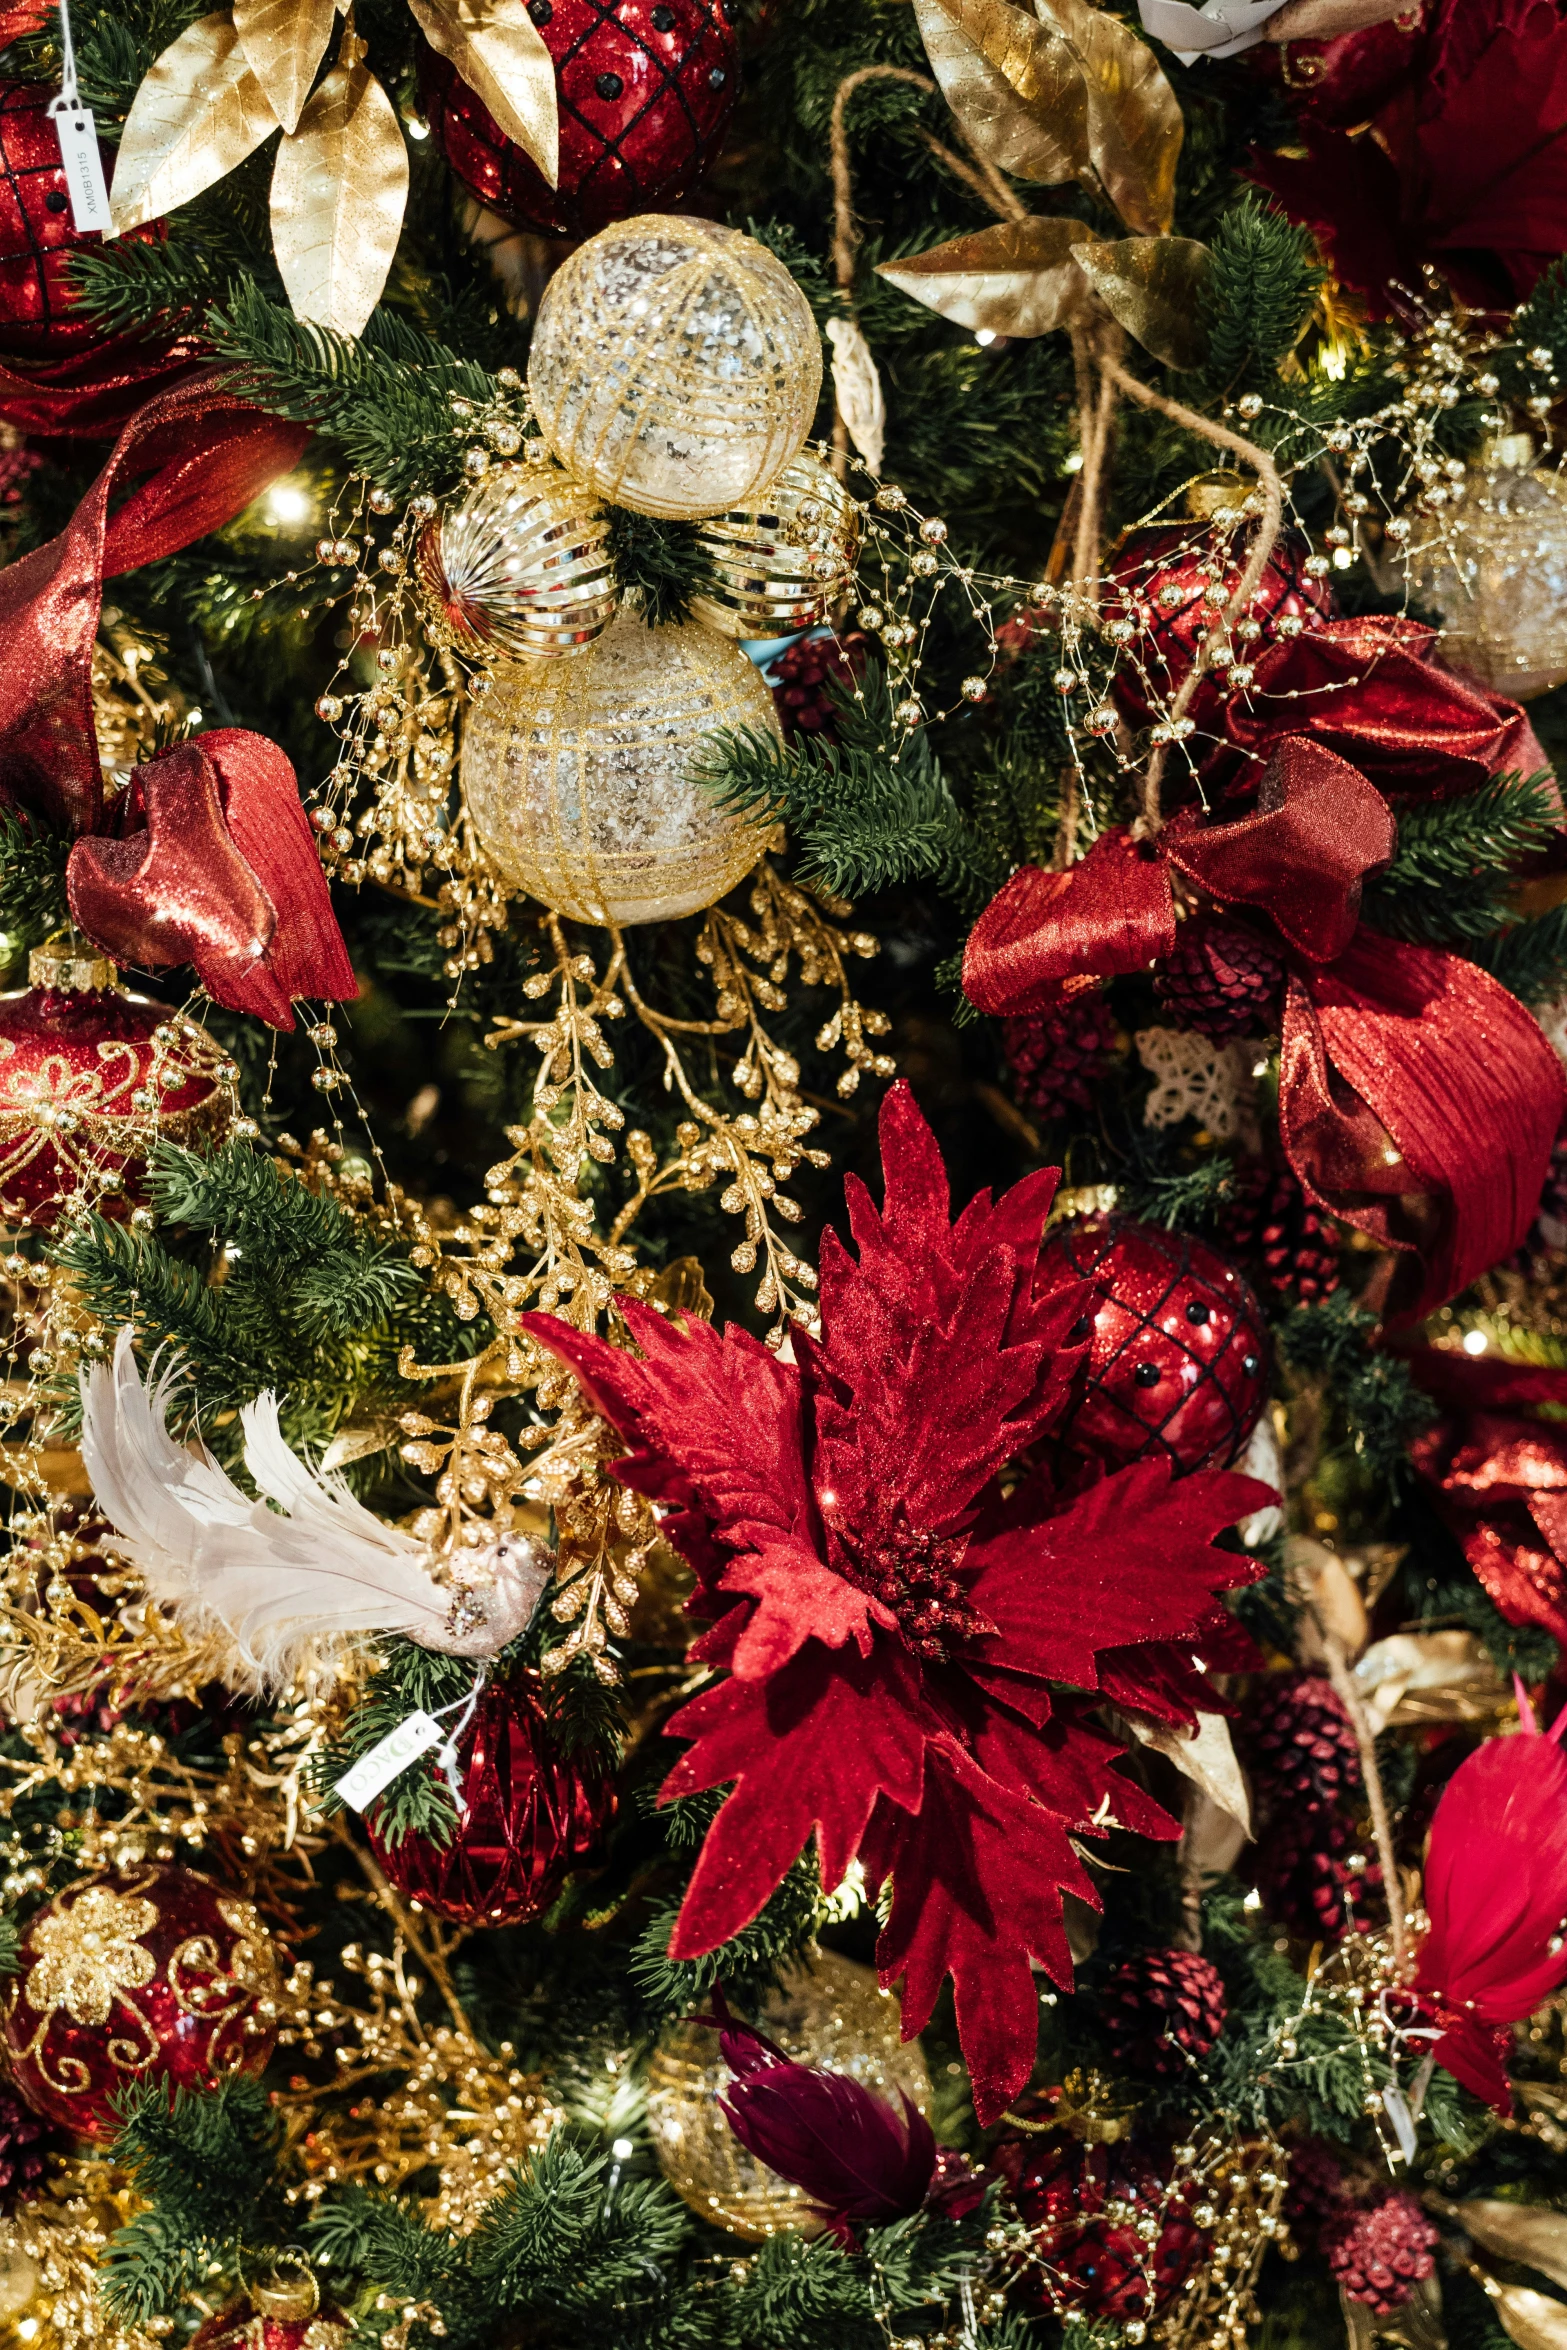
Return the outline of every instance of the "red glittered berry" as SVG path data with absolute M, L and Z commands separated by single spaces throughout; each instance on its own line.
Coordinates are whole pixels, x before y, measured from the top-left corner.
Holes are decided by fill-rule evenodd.
M 734 0 L 528 0 L 529 15 L 554 60 L 559 107 L 559 180 L 552 190 L 532 161 L 507 137 L 476 93 L 447 61 L 427 48 L 420 61 L 420 100 L 433 138 L 455 175 L 489 207 L 525 228 L 580 239 L 632 214 L 673 204 L 697 184 L 714 160 L 738 93 L 739 69 Z
M 1419 2281 L 1432 2274 L 1439 2234 L 1412 2194 L 1394 2193 L 1372 2209 L 1350 2210 L 1324 2230 L 1320 2244 L 1334 2277 L 1349 2300 L 1364 2305 L 1379 2315 L 1389 2315 L 1404 2304 Z
M 76 251 L 99 249 L 101 236 L 79 232 L 73 222 L 56 125 L 46 113 L 55 91 L 48 85 L 16 82 L 0 84 L 0 353 L 9 358 L 52 360 L 87 351 L 110 340 L 100 322 L 80 306 L 80 297 L 67 272 L 68 257 Z M 139 240 L 162 235 L 161 223 L 131 233 Z M 112 157 L 105 151 L 106 166 L 112 169 Z
M 1212 1962 L 1199 1954 L 1176 1949 L 1144 1951 L 1115 1970 L 1104 1990 L 1099 2008 L 1116 2062 L 1138 2072 L 1166 2077 L 1180 2072 L 1207 2053 L 1220 2036 L 1228 2009 L 1222 1978 Z
M 1225 1242 L 1254 1269 L 1260 1286 L 1293 1304 L 1317 1304 L 1340 1287 L 1339 1250 L 1331 1222 L 1311 1202 L 1291 1170 L 1270 1168 L 1259 1161 L 1239 1172 L 1223 1225 Z
M 525 1674 L 486 1689 L 459 1745 L 463 1812 L 446 1843 L 414 1831 L 392 1840 L 384 1808 L 370 1817 L 368 1833 L 378 1861 L 393 1885 L 441 1917 L 466 1926 L 515 1924 L 537 1918 L 551 1905 L 572 1866 L 586 1857 L 615 1812 L 615 1784 L 594 1758 L 565 1757 L 553 1749 L 535 1678 Z
M 1055 1117 L 1072 1108 L 1088 1108 L 1114 1048 L 1116 1028 L 1108 1002 L 1102 993 L 1090 990 L 1048 1010 L 1026 1013 L 1003 1021 L 1003 1044 L 1017 1099 L 1023 1107 L 1041 1118 Z
M 1247 1730 L 1248 1758 L 1258 1799 L 1271 1812 L 1315 1813 L 1350 1802 L 1361 1793 L 1362 1775 L 1355 1733 L 1340 1699 L 1327 1679 L 1305 1675 L 1285 1679 L 1266 1689 L 1251 1714 Z
M 1182 924 L 1176 945 L 1155 972 L 1154 991 L 1161 1006 L 1180 1028 L 1196 1031 L 1218 1040 L 1246 1032 L 1255 1035 L 1276 1027 L 1285 971 L 1281 958 L 1261 936 L 1242 925 L 1216 916 L 1203 916 Z
M 1113 565 L 1105 600 L 1105 620 L 1130 622 L 1134 633 L 1123 645 L 1112 682 L 1112 697 L 1130 724 L 1144 726 L 1174 701 L 1204 637 L 1216 626 L 1241 579 L 1249 553 L 1248 533 L 1219 538 L 1205 525 L 1151 527 L 1131 533 Z M 1332 615 L 1335 608 L 1331 587 L 1304 571 L 1310 545 L 1293 533 L 1279 540 L 1243 618 L 1260 626 L 1256 640 L 1234 639 L 1235 661 L 1243 666 L 1280 634 Z M 1209 725 L 1221 698 L 1223 670 L 1214 667 L 1204 677 L 1186 713 L 1201 731 Z
M 1243 1449 L 1267 1398 L 1269 1342 L 1256 1299 L 1234 1266 L 1194 1236 L 1120 1218 L 1090 1217 L 1062 1226 L 1042 1247 L 1037 1286 L 1040 1295 L 1086 1279 L 1092 1298 L 1068 1334 L 1071 1343 L 1089 1342 L 1080 1398 L 1057 1428 L 1064 1447 L 1119 1467 L 1161 1453 L 1180 1471 L 1226 1466 Z
M 859 631 L 842 638 L 825 633 L 805 635 L 787 647 L 771 667 L 774 703 L 787 740 L 793 741 L 802 735 L 828 741 L 836 740 L 838 714 L 832 693 L 851 689 L 864 672 L 869 640 Z

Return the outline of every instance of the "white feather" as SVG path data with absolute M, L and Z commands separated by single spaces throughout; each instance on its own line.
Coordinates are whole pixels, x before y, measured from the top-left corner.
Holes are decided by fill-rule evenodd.
M 462 1585 L 484 1616 L 465 1630 L 454 1629 L 454 1591 L 435 1580 L 426 1548 L 364 1507 L 340 1479 L 311 1473 L 281 1438 L 275 1396 L 262 1394 L 241 1413 L 245 1460 L 263 1500 L 250 1501 L 202 1445 L 178 1445 L 166 1427 L 173 1369 L 145 1388 L 137 1371 L 130 1329 L 121 1330 L 112 1363 L 84 1370 L 81 1451 L 99 1505 L 152 1595 L 201 1633 L 221 1627 L 232 1637 L 249 1672 L 268 1688 L 284 1688 L 320 1638 L 400 1632 L 432 1650 L 473 1657 L 491 1657 L 525 1626 L 548 1574 L 547 1553 L 527 1541 L 503 1541 L 463 1562 L 480 1572 Z

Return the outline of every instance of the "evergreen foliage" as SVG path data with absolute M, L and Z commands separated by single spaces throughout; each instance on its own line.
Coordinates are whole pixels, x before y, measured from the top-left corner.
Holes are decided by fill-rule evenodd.
M 1397 849 L 1392 863 L 1367 886 L 1363 902 L 1366 919 L 1386 935 L 1469 951 L 1515 922 L 1509 889 L 1522 861 L 1543 854 L 1557 833 L 1559 800 L 1549 771 L 1528 778 L 1506 773 L 1459 798 L 1418 803 L 1399 812 Z
M 0 932 L 4 933 L 12 957 L 43 941 L 68 920 L 65 886 L 65 866 L 71 844 L 69 836 L 48 827 L 37 817 L 0 809 Z
M 690 619 L 691 597 L 702 589 L 706 571 L 696 524 L 663 521 L 612 505 L 605 510 L 609 528 L 608 548 L 622 595 L 634 595 L 649 627 L 682 623 Z
M 1224 397 L 1276 383 L 1278 367 L 1300 337 L 1325 278 L 1309 234 L 1248 192 L 1222 214 L 1210 239 L 1211 265 L 1201 294 L 1201 319 L 1206 335 L 1205 381 Z
M 1340 1289 L 1320 1304 L 1296 1307 L 1278 1332 L 1281 1352 L 1290 1369 L 1329 1381 L 1356 1460 L 1371 1483 L 1397 1488 L 1409 1476 L 1408 1441 L 1435 1417 L 1434 1405 L 1416 1384 L 1407 1365 L 1396 1356 L 1373 1348 L 1379 1318 L 1356 1303 L 1348 1290 Z
M 292 2229 L 275 2171 L 282 2126 L 263 2086 L 248 2074 L 235 2073 L 213 2091 L 188 2090 L 153 2079 L 127 2088 L 117 2102 L 123 2126 L 114 2146 L 114 2158 L 129 2172 L 137 2192 L 152 2205 L 112 2237 L 103 2259 L 103 2296 L 113 2314 L 132 2326 L 156 2317 L 205 2276 L 212 2262 L 235 2270 L 241 2255 L 284 2243 Z

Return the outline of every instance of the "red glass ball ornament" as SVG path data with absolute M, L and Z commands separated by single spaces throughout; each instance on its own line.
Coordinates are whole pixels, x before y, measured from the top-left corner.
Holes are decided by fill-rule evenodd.
M 427 48 L 420 62 L 420 100 L 432 137 L 456 176 L 489 207 L 527 229 L 578 239 L 640 211 L 668 207 L 698 183 L 714 160 L 737 97 L 740 77 L 734 0 L 529 0 L 529 14 L 555 61 L 559 111 L 559 180 L 553 191 L 530 159 L 506 135 L 454 66 Z
M 524 1676 L 485 1691 L 459 1747 L 462 1766 L 460 1821 L 445 1846 L 414 1832 L 391 1843 L 382 1832 L 382 1811 L 369 1822 L 370 1840 L 384 1872 L 397 1888 L 443 1918 L 465 1926 L 517 1924 L 537 1917 L 551 1905 L 572 1865 L 587 1856 L 614 1814 L 614 1782 L 591 1757 L 562 1757 L 553 1750 L 534 1678 Z
M 1106 623 L 1129 622 L 1135 633 L 1121 645 L 1110 691 L 1130 725 L 1147 725 L 1172 702 L 1186 678 L 1202 639 L 1221 617 L 1245 570 L 1249 541 L 1247 532 L 1220 538 L 1196 523 L 1185 526 L 1159 526 L 1131 532 L 1112 566 L 1104 601 Z M 1312 550 L 1297 534 L 1284 534 L 1270 558 L 1243 620 L 1260 625 L 1255 640 L 1230 633 L 1236 664 L 1243 665 L 1278 638 L 1281 619 L 1287 628 L 1334 616 L 1336 606 L 1330 585 L 1303 568 Z M 1209 726 L 1223 690 L 1220 669 L 1206 674 L 1185 714 L 1202 732 Z M 1202 569 L 1217 557 L 1217 575 Z
M 111 2102 L 128 2085 L 155 2078 L 182 2086 L 211 2087 L 232 2071 L 261 2072 L 273 2050 L 278 1973 L 271 1940 L 253 1905 L 183 1867 L 149 1865 L 114 1876 L 82 1880 L 60 1893 L 32 1919 L 21 1939 L 19 1969 L 9 1989 L 3 2024 L 11 2081 L 37 2111 L 77 2133 L 108 2142 L 120 2127 Z
M 57 129 L 45 111 L 56 92 L 38 83 L 0 83 L 0 354 L 20 359 L 57 360 L 110 342 L 98 320 L 83 311 L 65 266 L 69 254 L 102 245 L 98 232 L 80 233 L 73 224 Z M 130 233 L 139 242 L 162 234 L 160 223 Z M 104 149 L 106 179 L 112 171 L 114 157 Z
M 172 1018 L 167 1007 L 117 989 L 112 965 L 88 953 L 49 946 L 30 957 L 30 988 L 0 996 L 0 1220 L 48 1227 L 65 1199 L 83 1188 L 106 1213 L 134 1204 L 150 1148 L 160 1138 L 191 1145 L 218 1137 L 228 1120 L 230 1096 L 218 1073 L 223 1055 L 196 1023 Z
M 993 2158 L 1009 2184 L 1017 2211 L 1029 2228 L 1032 2254 L 1018 2279 L 1022 2293 L 1039 2309 L 1063 2316 L 1147 2318 L 1166 2306 L 1207 2252 L 1209 2238 L 1194 2225 L 1183 2199 L 1166 2184 L 1150 2154 L 1135 2142 L 1090 2145 L 1066 2131 L 1001 2141 Z M 1149 2241 L 1138 2236 L 1137 2222 L 1155 2220 L 1158 2232 Z M 1112 2220 L 1104 2216 L 1109 2205 L 1132 2216 Z
M 1269 1354 L 1266 1327 L 1256 1299 L 1238 1271 L 1215 1250 L 1192 1236 L 1120 1218 L 1091 1217 L 1064 1227 L 1048 1239 L 1041 1252 L 1037 1289 L 1041 1295 L 1086 1279 L 1093 1295 L 1068 1335 L 1072 1342 L 1090 1341 L 1080 1398 L 1059 1427 L 1059 1441 L 1071 1451 L 1092 1456 L 1115 1468 L 1161 1453 L 1181 1472 L 1226 1465 L 1243 1449 L 1267 1398 Z

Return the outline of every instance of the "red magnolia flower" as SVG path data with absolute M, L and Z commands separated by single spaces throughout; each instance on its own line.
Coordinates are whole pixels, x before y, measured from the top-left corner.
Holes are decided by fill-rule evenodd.
M 1540 1734 L 1532 1710 L 1520 1690 L 1523 1727 L 1518 1735 L 1488 1740 L 1456 1770 L 1435 1812 L 1426 1867 L 1424 1897 L 1431 1925 L 1422 1945 L 1413 1990 L 1420 2006 L 1442 2030 L 1432 2049 L 1438 2062 L 1504 2116 L 1512 2110 L 1507 2074 L 1508 2026 L 1530 2015 L 1567 1975 L 1567 1760 L 1559 1743 L 1567 1716 L 1561 1712 L 1548 1737 Z
M 1036 1299 L 1034 1269 L 1056 1171 L 1030 1176 L 997 1203 L 982 1192 L 952 1225 L 941 1155 L 905 1086 L 894 1087 L 882 1109 L 883 1209 L 851 1180 L 848 1213 L 859 1262 L 829 1233 L 821 1251 L 823 1338 L 794 1333 L 795 1362 L 780 1360 L 740 1330 L 672 1323 L 630 1300 L 623 1310 L 641 1357 L 537 1314 L 524 1327 L 574 1367 L 595 1407 L 629 1444 L 616 1474 L 665 1508 L 665 1530 L 697 1571 L 693 1610 L 717 1619 L 693 1653 L 720 1674 L 669 1725 L 691 1743 L 665 1786 L 666 1797 L 732 1787 L 705 1844 L 670 1945 L 681 1959 L 713 1951 L 751 1922 L 813 1836 L 828 1887 L 859 1857 L 873 1887 L 891 1879 L 893 1903 L 877 1956 L 884 1984 L 902 1975 L 905 2034 L 922 2029 L 948 1972 L 980 2116 L 990 2120 L 1030 2075 L 1039 2015 L 1031 1961 L 1071 1983 L 1061 1892 L 1098 1903 L 1073 1841 L 1119 1825 L 1168 1839 L 1177 1828 L 1115 1764 L 1123 1750 L 1088 1718 L 1113 1650 L 1118 1702 L 1170 1714 L 1170 1645 L 1183 1669 L 1213 1631 L 1214 1596 L 1261 1571 L 1212 1538 L 1273 1496 L 1251 1478 L 1202 1471 L 1177 1480 L 1152 1459 L 1066 1493 L 1039 1467 L 1004 1494 L 996 1474 L 1044 1432 L 1067 1404 L 1082 1348 L 1065 1344 L 1086 1293 L 1076 1286 Z

